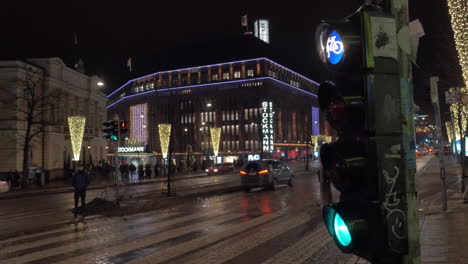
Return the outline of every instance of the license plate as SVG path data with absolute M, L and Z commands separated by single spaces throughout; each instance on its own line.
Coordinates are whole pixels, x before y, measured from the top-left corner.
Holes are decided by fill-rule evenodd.
M 256 173 L 254 172 L 250 172 L 249 175 L 256 175 Z

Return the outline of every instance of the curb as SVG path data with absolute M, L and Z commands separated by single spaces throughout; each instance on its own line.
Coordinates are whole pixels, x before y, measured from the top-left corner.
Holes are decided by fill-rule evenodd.
M 33 192 L 27 192 L 7 193 L 3 195 L 0 194 L 0 200 L 16 199 L 17 198 L 32 197 L 46 195 L 51 195 L 55 194 L 68 193 L 73 191 L 72 187 L 54 187 Z M 153 180 L 141 182 L 135 182 L 125 183 L 126 187 L 127 186 L 150 185 L 151 184 L 163 183 L 165 180 L 158 179 L 160 180 Z M 115 186 L 115 184 L 106 184 L 104 185 L 96 185 L 88 187 L 88 190 L 97 190 Z M 183 180 L 200 178 L 209 177 L 209 175 L 198 175 L 198 176 L 179 178 L 174 179 L 174 181 L 178 181 Z

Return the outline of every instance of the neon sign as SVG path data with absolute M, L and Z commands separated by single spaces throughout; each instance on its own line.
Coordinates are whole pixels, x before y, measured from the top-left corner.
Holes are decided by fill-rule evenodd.
M 327 57 L 328 61 L 332 64 L 336 64 L 340 62 L 341 61 L 344 54 L 344 48 L 342 40 L 340 36 L 336 31 L 337 30 L 333 30 L 329 36 L 327 42 L 326 49 Z
M 272 102 L 262 102 L 262 150 L 265 151 L 272 152 L 273 150 L 274 137 L 273 136 L 273 106 Z
M 142 146 L 140 147 L 119 147 L 118 150 L 119 153 L 138 152 L 142 152 L 144 151 L 144 147 Z

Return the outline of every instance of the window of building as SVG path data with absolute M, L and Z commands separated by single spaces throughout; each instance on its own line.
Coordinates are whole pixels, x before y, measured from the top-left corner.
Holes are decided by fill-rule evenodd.
M 244 113 L 245 111 L 244 115 L 244 119 L 247 120 L 248 120 L 248 109 L 244 109 Z
M 212 80 L 215 81 L 219 80 L 218 79 L 218 74 L 213 74 L 212 76 Z
M 241 78 L 241 74 L 240 71 L 235 71 L 234 74 L 234 79 L 236 79 Z
M 252 69 L 248 69 L 247 74 L 248 77 L 253 77 L 254 75 L 254 70 Z
M 222 79 L 225 80 L 229 80 L 230 78 L 230 74 L 227 72 L 226 72 L 222 74 Z

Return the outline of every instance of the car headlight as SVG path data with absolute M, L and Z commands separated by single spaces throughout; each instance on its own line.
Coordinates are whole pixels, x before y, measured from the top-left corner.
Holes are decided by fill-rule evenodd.
M 206 172 L 209 172 L 209 169 L 206 169 Z
M 218 170 L 219 169 L 214 169 L 214 172 L 217 172 Z

